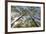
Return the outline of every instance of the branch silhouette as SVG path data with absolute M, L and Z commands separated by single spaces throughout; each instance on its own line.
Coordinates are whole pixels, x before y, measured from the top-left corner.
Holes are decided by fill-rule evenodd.
M 15 23 L 16 22 L 21 18 L 22 18 L 22 16 L 26 15 L 24 14 L 22 15 L 16 20 L 11 24 L 11 28 Z

